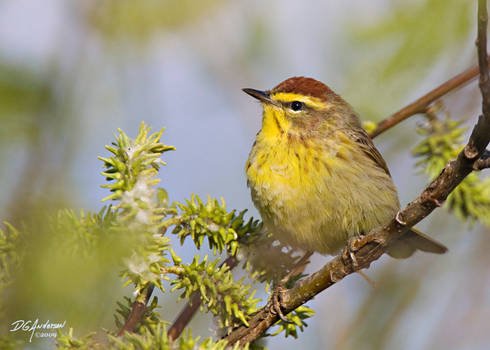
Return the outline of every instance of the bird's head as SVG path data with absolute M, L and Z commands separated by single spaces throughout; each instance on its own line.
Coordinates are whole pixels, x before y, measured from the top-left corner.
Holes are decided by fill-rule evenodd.
M 299 133 L 321 131 L 330 126 L 335 125 L 347 118 L 354 113 L 351 108 L 343 99 L 324 84 L 312 78 L 302 77 L 292 77 L 282 82 L 271 90 L 265 91 L 247 88 L 242 90 L 257 99 L 262 103 L 264 111 L 263 116 L 263 131 L 270 134 Z

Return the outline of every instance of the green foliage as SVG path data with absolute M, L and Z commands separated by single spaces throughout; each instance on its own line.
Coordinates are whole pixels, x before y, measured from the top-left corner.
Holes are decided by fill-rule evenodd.
M 177 202 L 172 205 L 175 209 L 169 218 L 163 221 L 166 228 L 175 225 L 172 233 L 176 234 L 182 245 L 187 237 L 191 238 L 198 250 L 202 245 L 204 240 L 207 239 L 209 247 L 215 255 L 226 251 L 233 256 L 237 256 L 244 261 L 244 267 L 252 279 L 258 282 L 266 282 L 277 281 L 295 266 L 299 258 L 298 252 L 282 245 L 269 233 L 263 232 L 261 223 L 251 217 L 247 222 L 244 218 L 245 210 L 237 214 L 235 210 L 228 212 L 223 198 L 220 205 L 217 199 L 208 198 L 207 202 L 203 202 L 198 196 L 192 195 L 190 200 L 186 200 L 185 204 Z
M 133 283 L 138 291 L 142 290 L 150 284 L 156 284 L 162 291 L 164 290 L 161 278 L 162 269 L 164 269 L 169 260 L 164 257 L 164 253 L 168 250 L 170 240 L 166 237 L 155 234 L 153 235 L 146 235 L 145 240 L 141 241 L 139 246 L 135 246 L 133 252 L 130 257 L 125 260 L 125 266 L 120 275 L 127 279 L 126 284 Z M 147 231 L 143 233 L 149 233 Z
M 67 334 L 63 334 L 59 333 L 57 339 L 57 349 L 62 350 L 88 350 L 101 348 L 95 338 L 96 333 L 94 332 L 90 333 L 86 335 L 82 338 L 78 339 L 73 336 L 73 328 L 70 328 Z
M 419 134 L 423 135 L 424 139 L 413 149 L 413 154 L 421 159 L 417 162 L 417 166 L 422 167 L 424 173 L 428 174 L 431 180 L 437 177 L 448 162 L 455 159 L 462 149 L 462 141 L 463 135 L 466 129 L 461 127 L 462 122 L 451 120 L 447 115 L 443 120 L 439 120 L 436 116 L 430 114 L 427 124 L 418 128 Z M 463 181 L 449 196 L 445 206 L 453 212 L 459 218 L 463 220 L 467 220 L 472 223 L 478 220 L 490 227 L 490 178 L 480 179 L 476 173 L 470 173 Z
M 166 165 L 160 157 L 166 152 L 176 148 L 161 143 L 160 139 L 164 129 L 150 135 L 151 128 L 142 123 L 135 139 L 131 139 L 120 129 L 114 145 L 105 147 L 114 155 L 108 158 L 99 157 L 103 162 L 107 170 L 101 173 L 112 183 L 101 187 L 109 188 L 113 193 L 103 200 L 111 199 L 120 201 L 114 209 L 118 211 L 118 220 L 141 238 L 141 242 L 133 246 L 133 252 L 130 257 L 125 260 L 125 267 L 120 274 L 130 283 L 134 284 L 137 290 L 142 290 L 150 284 L 154 284 L 163 290 L 163 285 L 160 277 L 161 271 L 169 261 L 164 256 L 165 251 L 169 248 L 169 239 L 157 233 L 161 230 L 161 221 L 164 217 L 166 208 L 161 206 L 166 204 L 165 196 L 166 192 L 152 188 L 161 180 L 155 178 L 161 165 Z
M 233 327 L 241 324 L 241 322 L 247 325 L 247 316 L 256 311 L 255 307 L 259 300 L 253 298 L 255 291 L 251 292 L 251 286 L 244 284 L 244 277 L 235 283 L 233 276 L 227 265 L 218 266 L 219 259 L 209 263 L 208 264 L 206 255 L 200 263 L 197 255 L 190 265 L 180 265 L 184 268 L 179 279 L 172 281 L 173 288 L 172 291 L 179 290 L 184 290 L 180 297 L 190 299 L 193 292 L 199 292 L 206 308 L 214 315 L 219 317 L 220 327 Z
M 280 328 L 275 332 L 270 335 L 273 336 L 285 331 L 285 337 L 291 336 L 298 339 L 298 330 L 303 331 L 307 324 L 304 320 L 311 317 L 315 314 L 315 311 L 304 305 L 297 308 L 292 312 L 285 316 L 290 323 L 287 323 L 281 320 L 277 324 Z
M 142 122 L 137 137 L 133 140 L 128 137 L 122 130 L 118 129 L 119 135 L 111 146 L 105 148 L 114 155 L 108 158 L 100 157 L 107 169 L 103 174 L 109 182 L 113 180 L 116 182 L 101 186 L 109 189 L 114 193 L 102 200 L 114 199 L 121 201 L 120 206 L 123 210 L 130 209 L 131 217 L 138 215 L 138 209 L 146 210 L 150 204 L 151 206 L 153 192 L 150 188 L 159 183 L 160 179 L 153 179 L 158 173 L 160 165 L 166 165 L 160 158 L 163 153 L 175 149 L 173 146 L 169 146 L 159 142 L 164 130 L 163 127 L 159 132 L 148 135 L 151 129 Z
M 165 226 L 175 225 L 173 231 L 180 239 L 181 245 L 188 236 L 192 239 L 198 249 L 200 249 L 205 238 L 208 239 L 209 248 L 215 253 L 221 254 L 226 249 L 231 255 L 236 255 L 239 241 L 240 239 L 250 241 L 257 237 L 260 232 L 261 227 L 260 223 L 252 218 L 245 222 L 244 218 L 245 210 L 237 214 L 235 210 L 228 212 L 226 208 L 225 200 L 221 199 L 221 204 L 215 199 L 208 198 L 207 203 L 203 203 L 201 199 L 196 195 L 192 195 L 190 200 L 186 200 L 186 204 L 180 203 L 173 204 L 178 207 L 181 213 L 178 218 L 172 217 L 163 222 Z
M 166 328 L 161 322 L 159 324 L 146 328 L 139 334 L 133 334 L 127 333 L 121 338 L 110 337 L 111 345 L 110 349 L 127 350 L 153 350 L 157 349 L 162 350 L 178 349 L 183 350 L 192 350 L 196 349 L 209 350 L 223 350 L 227 349 L 227 343 L 224 341 L 215 341 L 209 337 L 200 343 L 200 337 L 193 338 L 190 330 L 187 334 L 183 334 L 177 341 L 172 341 L 168 338 Z M 239 349 L 238 345 L 237 345 L 231 348 L 235 350 Z M 248 346 L 239 348 L 242 349 L 248 349 Z
M 96 341 L 94 333 L 89 334 L 81 339 L 76 339 L 73 335 L 73 328 L 66 334 L 60 334 L 57 340 L 59 350 L 87 350 L 91 349 L 110 350 L 170 350 L 174 349 L 185 350 L 192 350 L 196 349 L 205 350 L 223 350 L 227 349 L 236 350 L 240 349 L 245 350 L 249 349 L 248 345 L 241 347 L 238 344 L 232 347 L 227 347 L 227 343 L 224 340 L 216 341 L 209 337 L 200 343 L 200 337 L 192 337 L 191 330 L 181 336 L 178 340 L 174 341 L 168 338 L 166 326 L 162 321 L 141 329 L 138 333 L 126 333 L 119 338 L 109 335 L 109 344 L 102 344 Z

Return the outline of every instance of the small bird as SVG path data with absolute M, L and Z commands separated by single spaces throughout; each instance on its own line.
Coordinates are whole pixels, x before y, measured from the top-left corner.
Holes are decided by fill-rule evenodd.
M 388 223 L 399 211 L 400 206 L 397 192 L 385 161 L 362 126 L 358 115 L 349 104 L 324 84 L 314 79 L 305 77 L 291 77 L 267 92 L 248 88 L 242 90 L 260 101 L 263 107 L 262 129 L 258 133 L 246 164 L 246 174 L 254 203 L 261 215 L 266 229 L 281 241 L 295 247 L 324 254 L 335 254 L 344 247 L 351 237 L 367 234 L 370 230 Z M 447 247 L 413 228 L 388 248 L 388 254 L 397 258 L 407 258 L 417 250 L 440 254 L 447 251 Z

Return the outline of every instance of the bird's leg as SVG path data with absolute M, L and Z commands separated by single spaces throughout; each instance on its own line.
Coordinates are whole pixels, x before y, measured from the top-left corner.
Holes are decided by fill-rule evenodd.
M 288 289 L 286 285 L 292 277 L 296 276 L 302 273 L 306 267 L 313 252 L 307 251 L 303 256 L 295 265 L 278 283 L 275 287 L 272 296 L 272 304 L 273 310 L 283 322 L 289 323 L 293 323 L 286 318 L 281 309 L 280 299 L 283 293 L 287 291 Z
M 293 322 L 289 321 L 283 313 L 281 309 L 280 299 L 282 295 L 287 289 L 285 286 L 280 283 L 275 287 L 275 288 L 271 297 L 272 299 L 272 308 L 273 312 L 275 312 L 282 321 L 286 323 L 291 323 Z

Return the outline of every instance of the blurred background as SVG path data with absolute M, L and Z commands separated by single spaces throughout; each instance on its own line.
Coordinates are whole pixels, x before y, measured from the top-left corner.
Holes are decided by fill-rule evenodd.
M 244 87 L 268 89 L 290 76 L 305 75 L 320 79 L 350 102 L 365 120 L 381 120 L 450 77 L 476 64 L 476 1 L 444 0 L 391 1 L 239 0 L 84 0 L 20 0 L 0 2 L 0 217 L 20 227 L 23 220 L 41 222 L 45 211 L 61 207 L 98 211 L 109 191 L 98 186 L 105 183 L 97 156 L 109 155 L 103 146 L 110 143 L 118 127 L 134 137 L 142 120 L 156 129 L 166 126 L 162 141 L 178 149 L 165 155 L 166 167 L 161 171 L 162 183 L 172 200 L 180 201 L 194 193 L 203 196 L 224 197 L 229 208 L 248 209 L 251 215 L 258 217 L 250 199 L 243 168 L 261 120 L 261 106 L 240 90 Z M 298 340 L 276 336 L 267 342 L 270 349 L 420 349 L 490 349 L 490 285 L 490 235 L 487 227 L 462 223 L 441 208 L 418 226 L 446 244 L 451 251 L 443 256 L 418 254 L 403 263 L 384 256 L 366 272 L 377 284 L 374 289 L 358 275 L 351 275 L 307 304 L 318 312 Z M 83 290 L 63 290 L 63 278 L 55 265 L 43 265 L 43 254 L 31 259 L 31 275 L 17 294 L 3 321 L 2 333 L 13 320 L 42 318 L 58 322 L 65 319 L 78 336 L 104 327 L 112 330 L 115 302 L 132 289 L 121 290 L 117 270 L 103 270 Z M 423 117 L 417 115 L 374 140 L 387 161 L 400 194 L 402 205 L 415 198 L 429 181 L 415 169 L 410 150 L 421 139 L 414 130 Z M 468 127 L 474 123 L 480 107 L 480 95 L 475 81 L 443 98 L 443 108 L 455 119 L 465 120 Z M 214 331 L 211 317 L 202 314 L 193 321 L 194 334 L 210 335 Z M 161 315 L 171 322 L 182 305 L 160 295 Z M 52 340 L 36 340 L 25 346 L 31 349 L 52 348 Z M 315 254 L 309 270 L 315 270 L 329 259 Z M 39 244 L 50 238 L 40 229 L 30 237 Z M 195 253 L 190 245 L 181 250 L 190 257 Z

